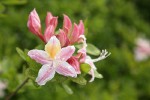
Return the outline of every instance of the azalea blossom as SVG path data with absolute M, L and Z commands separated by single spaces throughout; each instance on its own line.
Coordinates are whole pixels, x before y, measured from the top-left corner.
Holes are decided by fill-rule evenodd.
M 142 38 L 138 38 L 136 41 L 136 44 L 137 46 L 134 51 L 135 53 L 135 58 L 137 61 L 141 61 L 147 59 L 150 55 L 150 41 L 146 39 Z
M 40 85 L 45 85 L 45 83 L 53 78 L 56 72 L 59 74 L 66 76 L 75 77 L 77 77 L 77 74 L 75 70 L 67 61 L 72 55 L 74 53 L 75 49 L 75 47 L 73 46 L 69 46 L 62 48 L 61 49 L 60 41 L 55 37 L 57 36 L 52 36 L 48 42 L 45 46 L 45 51 L 43 50 L 39 50 L 33 49 L 35 50 L 30 50 L 28 53 L 29 56 L 37 62 L 43 65 L 39 71 L 38 76 L 36 79 L 36 82 Z
M 61 75 L 73 77 L 77 77 L 77 74 L 81 74 L 80 64 L 84 63 L 89 64 L 91 68 L 89 72 L 88 72 L 92 77 L 89 82 L 95 81 L 94 80 L 94 78 L 97 77 L 99 78 L 103 76 L 97 73 L 97 69 L 94 63 L 103 59 L 104 59 L 111 54 L 106 51 L 107 50 L 102 50 L 101 54 L 100 55 L 97 59 L 93 59 L 88 55 L 87 54 L 87 47 L 86 38 L 84 34 L 84 25 L 82 20 L 80 20 L 78 24 L 74 23 L 73 24 L 68 16 L 64 14 L 63 24 L 61 29 L 60 27 L 56 34 L 55 30 L 57 26 L 58 22 L 58 17 L 53 16 L 51 12 L 47 12 L 46 18 L 45 21 L 45 25 L 46 27 L 43 35 L 41 31 L 41 26 L 40 19 L 35 9 L 30 13 L 27 26 L 32 33 L 36 35 L 46 44 L 45 46 L 45 50 L 39 50 L 35 49 L 28 52 L 28 55 L 37 62 L 43 65 L 39 71 L 38 76 L 35 81 L 40 85 L 44 85 L 47 81 L 51 80 L 54 76 L 56 72 Z M 81 48 L 75 52 L 75 46 L 74 48 L 75 43 L 78 44 L 82 44 Z

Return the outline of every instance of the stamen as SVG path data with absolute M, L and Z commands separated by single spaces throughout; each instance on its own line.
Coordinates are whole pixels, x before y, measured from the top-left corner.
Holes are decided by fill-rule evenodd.
M 95 59 L 92 59 L 93 62 L 96 62 L 104 59 L 108 57 L 111 53 L 107 53 L 109 52 L 105 49 L 104 51 L 103 49 L 99 57 Z

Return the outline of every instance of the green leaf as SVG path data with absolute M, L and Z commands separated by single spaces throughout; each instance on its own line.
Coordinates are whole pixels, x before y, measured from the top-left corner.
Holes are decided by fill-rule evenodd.
M 94 74 L 96 78 L 100 78 L 100 79 L 104 77 L 100 74 L 95 70 L 94 69 Z
M 90 71 L 91 67 L 89 64 L 83 63 L 81 64 L 80 65 L 81 71 L 86 72 L 84 73 L 88 73 Z
M 35 80 L 35 79 L 37 76 L 37 72 L 29 68 L 27 68 L 25 72 L 25 75 L 29 77 L 30 79 Z
M 67 85 L 68 84 L 62 83 L 62 85 L 65 90 L 68 94 L 73 94 L 73 93 L 72 89 Z
M 38 72 L 42 65 L 40 64 L 28 57 L 27 59 L 27 63 L 30 69 L 34 71 Z
M 4 0 L 0 2 L 7 5 L 20 5 L 28 3 L 27 2 L 27 0 Z
M 93 44 L 87 43 L 87 47 L 86 50 L 87 48 L 87 53 L 92 55 L 96 56 L 100 55 L 100 50 L 95 46 Z
M 86 85 L 87 82 L 86 79 L 81 76 L 76 77 L 78 78 L 71 78 L 72 81 L 81 85 Z
M 32 82 L 35 87 L 39 87 L 41 86 L 36 83 L 38 82 L 34 82 L 36 81 L 32 79 Z
M 17 47 L 16 49 L 21 58 L 23 58 L 25 61 L 27 56 L 20 48 Z
M 38 71 L 34 70 L 30 68 L 27 68 L 25 71 L 25 75 L 30 78 L 32 82 L 35 87 L 39 87 L 40 86 L 36 83 L 38 82 L 35 82 L 36 78 L 38 74 Z
M 81 49 L 82 48 L 82 44 L 75 44 L 74 46 L 79 49 Z
M 95 46 L 93 44 L 87 43 L 87 47 L 86 50 L 88 54 L 96 56 L 100 55 L 100 50 Z M 75 45 L 76 48 L 81 49 L 82 48 L 82 44 L 79 44 Z
M 61 83 L 67 80 L 68 78 L 64 76 L 57 74 L 55 74 L 55 77 L 50 81 L 55 82 Z

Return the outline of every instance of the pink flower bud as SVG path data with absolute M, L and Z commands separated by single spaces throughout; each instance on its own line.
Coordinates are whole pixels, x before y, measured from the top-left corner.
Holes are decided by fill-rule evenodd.
M 70 37 L 70 40 L 72 44 L 78 40 L 79 36 L 79 29 L 77 25 L 77 24 L 74 23 L 74 27 Z
M 46 26 L 47 28 L 49 25 L 53 25 L 54 26 L 54 30 L 57 26 L 58 22 L 58 17 L 53 17 L 53 15 L 49 12 L 47 12 L 46 21 L 45 20 Z
M 82 35 L 84 34 L 84 25 L 82 20 L 81 19 L 78 26 L 79 28 L 79 34 Z
M 44 33 L 44 38 L 46 42 L 46 44 L 49 40 L 54 34 L 54 26 L 53 25 L 49 25 L 46 29 Z
M 39 38 L 45 42 L 43 36 L 41 32 L 41 26 L 40 19 L 35 9 L 32 11 L 31 10 L 28 20 L 27 25 L 29 29 L 31 32 L 39 37 L 41 37 Z
M 60 41 L 61 45 L 61 47 L 68 46 L 70 43 L 68 38 L 64 31 L 60 29 L 59 31 L 59 35 L 58 33 L 57 37 Z
M 81 71 L 80 70 L 78 58 L 77 58 L 73 56 L 72 57 L 67 60 L 67 61 L 75 70 L 77 74 L 81 74 Z
M 36 35 L 41 34 L 41 26 L 39 17 L 35 9 L 30 13 L 27 25 L 29 29 L 32 33 Z
M 86 48 L 82 47 L 84 48 L 79 49 L 78 52 L 78 56 L 80 57 L 80 61 L 81 63 L 85 62 L 87 54 L 86 53 Z
M 53 16 L 52 16 L 51 12 L 47 12 L 46 20 L 45 21 L 46 27 L 48 27 L 51 19 L 52 19 Z
M 64 14 L 63 29 L 65 32 L 65 33 L 69 33 L 71 31 L 72 27 L 72 23 L 70 19 L 67 15 Z

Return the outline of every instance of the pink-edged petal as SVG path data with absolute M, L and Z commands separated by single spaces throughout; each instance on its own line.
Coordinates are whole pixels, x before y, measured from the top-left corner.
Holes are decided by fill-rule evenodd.
M 31 32 L 36 35 L 41 34 L 41 24 L 35 19 L 37 18 L 33 18 L 35 17 L 30 15 L 29 16 L 28 20 L 27 25 L 30 31 Z
M 28 19 L 27 26 L 32 33 L 36 35 L 44 42 L 45 42 L 44 38 L 41 32 L 41 26 L 40 19 L 35 9 L 32 11 L 31 12 Z
M 39 71 L 38 76 L 36 79 L 36 81 L 38 84 L 39 85 L 45 85 L 47 81 L 51 80 L 54 76 L 55 74 L 55 67 L 54 69 L 53 64 L 51 61 L 51 63 L 43 65 Z
M 69 59 L 73 54 L 75 51 L 75 47 L 73 46 L 69 46 L 62 48 L 60 52 L 56 55 L 56 59 L 62 60 L 65 61 Z
M 72 28 L 72 23 L 70 19 L 67 15 L 64 14 L 63 29 L 65 32 L 65 34 L 67 29 L 67 34 Z
M 44 37 L 46 42 L 48 42 L 50 38 L 54 35 L 54 30 L 55 30 L 53 25 L 49 25 L 46 29 L 44 33 Z
M 71 29 L 69 29 L 66 27 L 64 27 L 63 30 L 68 37 L 70 36 Z
M 83 43 L 83 47 L 87 47 L 86 39 L 85 35 L 80 35 L 78 39 L 78 43 Z
M 57 37 L 59 40 L 61 44 L 61 47 L 65 46 L 65 43 L 66 45 L 68 40 L 66 39 L 68 39 L 67 36 L 64 31 L 60 29 L 59 31 L 59 35 L 58 33 Z
M 86 48 L 82 48 L 78 50 L 78 55 L 80 59 L 80 61 L 81 63 L 85 62 L 86 58 L 86 54 L 87 56 L 86 52 Z
M 79 29 L 77 25 L 78 24 L 74 24 L 74 26 L 70 39 L 72 44 L 78 40 L 79 36 Z
M 81 74 L 79 63 L 78 58 L 74 57 L 72 57 L 67 60 L 67 61 L 75 70 L 77 74 Z
M 58 22 L 58 17 L 53 17 L 50 21 L 50 25 L 53 25 L 54 26 L 54 30 L 57 26 Z
M 87 56 L 85 62 L 86 63 L 90 65 L 91 67 L 91 69 L 89 73 L 92 77 L 90 81 L 88 82 L 90 82 L 94 81 L 95 75 L 94 74 L 94 70 L 96 70 L 96 68 L 92 60 L 89 56 Z
M 46 23 L 46 27 L 48 27 L 50 23 L 51 18 L 52 20 L 53 14 L 52 16 L 51 12 L 47 12 L 45 23 Z
M 60 52 L 61 48 L 61 46 L 59 40 L 55 37 L 57 36 L 52 36 L 48 42 L 45 46 L 45 50 L 49 55 L 51 59 L 55 59 L 56 54 L 59 52 Z
M 47 12 L 46 21 L 45 19 L 46 27 L 50 26 L 48 25 L 53 25 L 55 29 L 57 27 L 58 21 L 58 17 L 54 17 L 51 13 L 52 12 Z
M 31 50 L 28 52 L 28 56 L 29 56 L 37 62 L 41 64 L 46 64 L 50 62 L 51 60 L 49 57 L 48 53 L 42 50 L 38 50 L 34 49 L 36 50 Z
M 86 63 L 88 64 L 92 67 L 90 68 L 96 70 L 96 68 L 93 62 L 93 61 L 90 56 L 86 56 L 85 64 Z
M 56 64 L 54 64 L 56 68 L 56 72 L 64 76 L 77 77 L 77 74 L 75 70 L 71 65 L 64 61 L 59 61 L 61 60 L 53 62 Z
M 79 42 L 83 43 L 83 44 L 82 48 L 78 50 L 78 56 L 80 56 L 80 62 L 83 62 L 81 63 L 85 62 L 87 54 L 86 55 L 86 50 L 87 44 L 86 43 L 86 39 L 84 35 L 80 35 L 78 41 Z
M 32 33 L 37 34 L 41 33 L 41 28 L 40 19 L 35 9 L 34 10 L 30 12 L 29 17 L 27 24 L 27 25 L 29 29 Z
M 82 20 L 81 19 L 78 26 L 79 28 L 79 35 L 83 35 L 84 33 L 84 25 Z
M 40 23 L 40 19 L 36 11 L 36 9 L 34 9 L 31 11 L 29 16 L 30 16 L 34 17 L 37 22 Z

